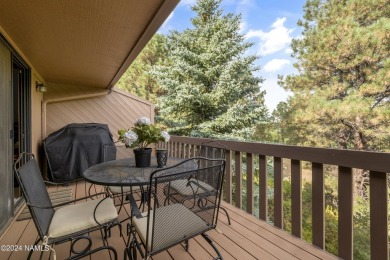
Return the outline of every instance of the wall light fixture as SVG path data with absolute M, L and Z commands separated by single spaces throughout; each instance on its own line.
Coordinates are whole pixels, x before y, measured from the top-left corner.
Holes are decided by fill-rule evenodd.
M 47 87 L 44 83 L 40 83 L 36 82 L 36 87 L 37 91 L 38 91 L 42 93 L 47 92 Z

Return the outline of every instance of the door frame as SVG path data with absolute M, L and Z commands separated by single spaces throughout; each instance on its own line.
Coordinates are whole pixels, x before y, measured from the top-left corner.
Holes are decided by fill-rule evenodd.
M 19 121 L 19 131 L 20 153 L 24 152 L 31 153 L 31 115 L 31 109 L 32 111 L 31 102 L 31 69 L 17 53 L 13 52 L 11 53 L 12 67 L 12 74 L 14 73 L 14 65 L 18 66 L 20 70 L 20 74 L 19 79 L 21 81 L 21 85 L 18 91 L 19 101 L 18 108 L 20 111 L 18 116 L 20 116 Z M 19 199 L 16 203 L 14 199 L 12 201 L 13 203 L 12 208 L 14 209 L 13 216 L 16 208 L 22 204 L 23 200 Z M 14 104 L 12 104 L 12 117 L 16 111 L 14 111 Z M 13 89 L 15 82 L 13 82 L 14 77 L 12 76 L 12 81 L 11 85 Z M 15 136 L 15 130 L 13 127 L 12 132 Z M 13 179 L 13 188 L 14 186 L 15 178 L 11 178 Z M 16 101 L 15 100 L 13 95 L 12 102 Z
M 24 200 L 18 200 L 15 204 L 14 197 L 14 175 L 13 171 L 14 153 L 13 140 L 14 128 L 13 124 L 14 120 L 12 118 L 14 113 L 13 100 L 13 79 L 14 63 L 23 71 L 20 79 L 22 84 L 21 88 L 23 93 L 23 102 L 22 115 L 24 119 L 23 126 L 25 134 L 22 150 L 20 151 L 31 152 L 32 142 L 31 127 L 32 109 L 31 104 L 32 104 L 31 81 L 31 68 L 17 52 L 0 32 L 0 41 L 5 48 L 9 50 L 10 56 L 9 64 L 10 80 L 9 82 L 4 83 L 4 88 L 8 88 L 11 99 L 8 105 L 11 106 L 4 111 L 0 111 L 3 113 L 2 117 L 10 118 L 6 126 L 4 126 L 2 138 L 9 148 L 3 150 L 1 156 L 6 157 L 4 169 L 9 174 L 6 179 L 6 183 L 1 184 L 9 189 L 8 195 L 4 199 L 9 201 L 7 209 L 8 219 L 5 219 L 3 223 L 0 227 L 0 237 L 12 221 L 16 211 Z

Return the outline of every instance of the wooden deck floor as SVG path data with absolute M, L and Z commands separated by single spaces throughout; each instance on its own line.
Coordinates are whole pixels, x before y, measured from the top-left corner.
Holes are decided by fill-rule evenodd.
M 217 225 L 218 230 L 213 230 L 208 233 L 220 251 L 224 259 L 317 259 L 337 259 L 337 258 L 302 241 L 289 235 L 288 234 L 257 219 L 249 214 L 226 203 L 222 204 L 230 215 L 232 224 L 228 225 L 227 218 L 222 210 Z M 33 221 L 30 219 L 21 221 L 15 221 L 4 235 L 0 241 L 0 245 L 21 245 L 23 250 L 15 252 L 0 250 L 0 260 L 13 259 L 18 260 L 27 258 L 28 253 L 24 248 L 25 245 L 32 245 L 37 237 L 37 233 Z M 212 259 L 215 255 L 214 251 L 200 235 L 190 241 L 190 248 L 188 254 L 184 249 L 182 245 L 178 245 L 155 256 L 152 258 L 157 260 L 174 259 Z M 119 229 L 114 228 L 111 237 L 107 240 L 111 246 L 115 247 L 118 253 L 118 259 L 123 259 L 123 253 L 125 244 L 126 236 L 120 238 Z M 69 244 L 62 244 L 53 247 L 56 252 L 57 259 L 63 259 L 67 257 L 69 253 Z M 79 182 L 72 186 L 74 197 L 81 197 L 85 196 L 85 182 Z M 100 234 L 98 231 L 91 234 L 93 241 L 93 247 L 101 246 Z M 94 255 L 91 259 L 109 259 L 108 252 L 102 252 Z M 126 218 L 128 209 L 121 211 L 120 218 Z M 40 254 L 36 251 L 31 259 L 39 259 Z M 48 254 L 44 253 L 44 259 L 48 259 Z

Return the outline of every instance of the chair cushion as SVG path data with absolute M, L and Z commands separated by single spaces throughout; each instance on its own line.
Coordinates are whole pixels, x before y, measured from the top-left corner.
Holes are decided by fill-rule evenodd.
M 204 190 L 211 191 L 216 191 L 213 187 L 206 183 L 198 180 L 192 180 L 188 186 L 188 181 L 185 179 L 180 179 L 178 180 L 173 181 L 170 183 L 170 187 L 182 195 L 189 196 L 193 196 L 195 191 L 196 194 L 201 194 L 207 192 Z M 197 184 L 193 183 L 197 181 Z M 200 186 L 204 188 L 205 189 L 200 188 Z
M 122 193 L 122 189 L 120 188 L 123 188 L 123 193 L 129 193 L 131 191 L 129 186 L 122 186 L 124 187 L 118 186 L 108 186 L 109 191 L 113 194 L 120 194 Z M 132 190 L 133 192 L 138 191 L 140 190 L 140 186 L 132 186 Z
M 197 215 L 183 205 L 178 203 L 179 204 L 173 204 L 156 209 L 155 216 L 156 221 L 153 244 L 153 250 L 151 246 L 151 240 L 153 225 L 153 209 L 151 212 L 149 235 L 149 242 L 147 246 L 149 251 L 156 251 L 185 240 L 186 237 L 191 237 L 197 234 L 201 233 L 210 229 L 204 221 Z M 138 219 L 134 216 L 132 220 L 137 232 L 146 245 L 147 219 L 147 211 L 141 214 L 145 217 Z
M 68 205 L 58 209 L 55 212 L 49 227 L 48 236 L 54 238 L 67 235 L 76 232 L 90 228 L 98 226 L 98 225 L 94 219 L 94 211 L 97 204 L 102 200 L 91 200 L 86 202 Z M 98 207 L 96 211 L 96 218 L 99 223 L 103 224 L 113 220 L 117 218 L 118 214 L 113 201 L 111 198 L 106 198 Z

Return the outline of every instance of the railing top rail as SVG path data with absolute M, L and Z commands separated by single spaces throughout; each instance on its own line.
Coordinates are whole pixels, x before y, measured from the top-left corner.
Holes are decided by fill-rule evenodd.
M 271 156 L 320 163 L 347 167 L 381 172 L 390 173 L 390 153 L 364 151 L 321 148 L 296 146 L 276 144 L 271 144 L 252 142 L 248 142 L 224 140 L 219 140 L 217 141 L 226 146 L 228 150 Z M 201 138 L 197 138 L 176 136 L 172 136 L 171 142 L 177 142 L 186 143 L 194 145 L 199 145 L 204 142 L 212 140 L 213 139 Z

